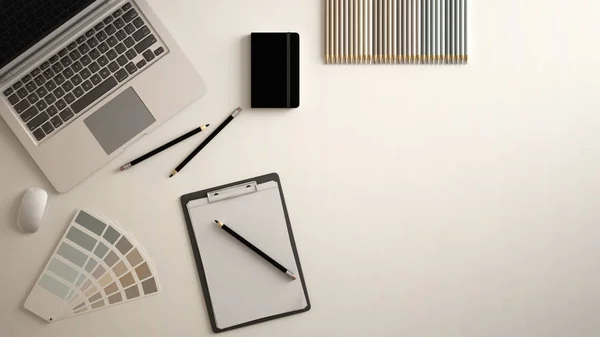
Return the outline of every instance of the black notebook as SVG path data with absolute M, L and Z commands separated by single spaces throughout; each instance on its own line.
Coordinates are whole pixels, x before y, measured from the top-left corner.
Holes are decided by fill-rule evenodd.
M 295 33 L 251 33 L 251 108 L 299 108 L 299 35 Z

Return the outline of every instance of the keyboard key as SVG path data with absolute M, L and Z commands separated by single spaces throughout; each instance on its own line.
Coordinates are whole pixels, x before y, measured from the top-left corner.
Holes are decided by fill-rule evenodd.
M 78 60 L 81 56 L 81 53 L 77 50 L 73 50 L 69 55 L 72 60 L 74 61 Z
M 135 43 L 135 40 L 131 37 L 126 38 L 123 42 L 127 48 L 131 48 Z
M 92 30 L 90 30 L 86 32 L 85 35 L 88 38 L 90 38 L 94 36 L 95 32 Z
M 142 18 L 141 17 L 137 17 L 134 21 L 133 19 L 133 25 L 134 23 L 135 27 L 139 28 L 144 25 L 144 22 Z
M 87 38 L 83 35 L 79 37 L 76 40 L 76 41 L 78 44 L 82 44 L 85 40 Z
M 78 98 L 82 96 L 85 92 L 81 87 L 76 87 L 73 91 L 74 95 Z
M 127 78 L 129 76 L 126 70 L 125 69 L 121 69 L 115 73 L 115 76 L 119 82 L 121 82 Z
M 111 76 L 99 85 L 90 91 L 78 100 L 78 101 L 71 105 L 72 108 L 75 113 L 79 113 L 95 101 L 108 92 L 118 84 L 117 80 Z
M 54 106 L 50 106 L 46 111 L 46 112 L 50 117 L 54 116 L 58 113 L 58 109 Z
M 49 80 L 53 77 L 54 77 L 55 73 L 51 70 L 53 69 L 48 69 L 44 71 L 43 74 L 46 79 Z
M 68 54 L 68 50 L 67 49 L 63 49 L 59 51 L 58 56 L 62 58 L 63 57 L 67 55 Z
M 97 60 L 97 64 L 98 63 L 100 67 L 106 66 L 108 63 L 109 62 L 106 56 L 102 55 L 104 56 L 102 56 Z
M 84 80 L 90 77 L 91 75 L 91 73 L 88 68 L 83 69 L 80 73 L 79 73 Z
M 132 6 L 131 3 L 125 3 L 127 4 L 123 5 L 121 9 L 124 11 L 125 11 L 129 10 Z
M 133 34 L 131 33 L 135 32 L 136 28 L 132 23 L 127 24 L 124 28 L 124 31 L 128 34 Z
M 139 68 L 141 68 L 145 66 L 147 62 L 145 62 L 147 61 L 143 59 L 141 60 L 135 65 Z
M 8 97 L 9 102 L 13 105 L 17 103 L 21 99 L 16 95 L 18 94 L 14 94 Z
M 54 76 L 54 80 L 57 85 L 60 85 L 65 82 L 66 79 L 65 78 L 62 74 L 58 74 L 55 78 Z
M 45 85 L 46 89 L 49 91 L 51 91 L 55 89 L 56 87 L 56 85 L 54 81 L 53 80 L 49 80 Z
M 114 18 L 117 18 L 123 14 L 123 11 L 120 9 L 117 10 L 112 14 Z
M 73 66 L 70 68 L 66 68 L 62 73 L 63 76 L 67 79 L 73 76 L 75 72 L 72 68 L 73 68 Z
M 91 49 L 95 48 L 99 43 L 97 39 L 95 37 L 91 37 L 87 42 L 88 47 Z
M 15 111 L 20 114 L 21 113 L 31 106 L 30 102 L 27 100 L 23 100 L 21 101 L 15 105 L 14 106 Z
M 56 100 L 56 97 L 52 94 L 51 93 L 49 94 L 48 95 L 44 97 L 44 99 L 48 105 L 49 105 L 53 104 Z
M 107 36 L 113 35 L 117 30 L 114 25 L 110 24 L 112 25 L 108 25 L 104 30 Z
M 56 128 L 60 127 L 63 123 L 59 116 L 55 116 L 57 117 L 53 117 L 51 120 L 52 125 Z
M 95 35 L 95 36 L 98 40 L 99 41 L 101 42 L 105 40 L 108 36 L 104 31 L 100 31 L 100 32 Z
M 59 73 L 60 72 L 64 69 L 62 64 L 59 62 L 58 62 L 53 65 L 52 64 L 52 69 L 55 73 Z
M 140 41 L 143 38 L 149 34 L 150 34 L 150 29 L 146 26 L 144 26 L 142 27 L 134 33 L 132 35 L 136 42 Z
M 116 29 L 120 29 L 124 27 L 125 25 L 124 21 L 122 20 L 124 19 L 119 18 L 117 19 L 116 19 L 114 23 L 113 23 L 116 28 Z
M 111 61 L 115 59 L 118 55 L 118 53 L 113 49 L 111 49 L 106 55 L 109 61 Z
M 102 68 L 99 73 L 102 78 L 102 79 L 106 79 L 111 74 L 110 69 L 109 71 L 107 67 L 103 68 Z
M 94 27 L 95 31 L 97 32 L 101 31 L 105 27 L 104 23 L 101 22 L 99 23 L 95 26 Z
M 65 96 L 64 98 L 67 104 L 72 104 L 75 100 L 75 96 L 71 93 L 70 93 L 66 95 Z
M 15 83 L 14 83 L 12 87 L 15 91 L 16 90 L 22 87 L 23 85 L 24 84 L 20 81 L 19 81 Z
M 24 111 L 20 116 L 23 121 L 23 122 L 27 123 L 39 113 L 39 111 L 35 106 L 31 106 L 31 107 Z
M 101 55 L 99 51 L 96 49 L 94 49 L 90 51 L 89 55 L 93 60 L 97 59 Z
M 115 35 L 119 41 L 123 41 L 128 35 L 123 29 L 120 29 Z
M 15 91 L 11 88 L 9 88 L 7 89 L 2 93 L 6 96 L 4 97 L 8 97 Z
M 27 89 L 26 88 L 22 88 L 18 90 L 17 91 L 17 95 L 21 98 L 19 99 L 23 99 L 29 95 L 29 93 Z
M 40 65 L 40 69 L 43 70 L 47 69 L 50 65 L 51 64 L 47 61 L 45 62 Z
M 90 49 L 88 45 L 86 44 L 82 44 L 82 45 L 78 47 L 78 51 L 83 55 L 85 55 Z
M 27 123 L 28 128 L 32 131 L 39 127 L 44 123 L 49 120 L 49 117 L 47 113 L 43 112 L 42 112 L 32 119 Z
M 38 101 L 35 106 L 41 111 L 45 110 L 48 106 L 49 105 L 45 102 L 46 101 L 42 99 Z
M 41 72 L 42 71 L 38 68 L 34 69 L 31 73 L 32 78 L 33 77 L 37 77 Z
M 132 74 L 136 72 L 137 71 L 137 67 L 131 62 L 127 64 L 126 67 L 125 67 L 129 74 Z
M 63 89 L 59 87 L 57 89 L 53 91 L 53 94 L 58 98 L 62 97 L 65 93 Z
M 122 18 L 125 22 L 129 22 L 138 16 L 138 14 L 136 10 L 134 9 L 132 9 L 128 11 L 122 16 Z
M 141 41 L 135 46 L 135 50 L 139 53 L 140 53 L 147 49 L 153 44 L 157 42 L 156 37 L 155 39 L 154 35 L 150 35 L 145 38 L 145 39 Z
M 149 62 L 155 58 L 155 57 L 154 53 L 150 50 L 146 50 L 143 54 L 145 60 Z
M 91 73 L 95 73 L 96 72 L 100 69 L 99 65 L 95 62 L 94 62 L 87 68 L 89 69 Z
M 68 92 L 72 90 L 74 86 L 73 85 L 70 81 L 67 80 L 62 86 L 63 90 L 65 90 L 65 92 Z
M 25 86 L 30 93 L 34 91 L 36 88 L 37 90 L 37 85 L 32 81 L 33 82 L 28 82 Z
M 40 75 L 34 79 L 35 83 L 39 86 L 39 85 L 43 85 L 46 81 L 46 79 L 41 75 Z
M 74 115 L 71 109 L 67 108 L 58 115 L 62 118 L 62 120 L 66 122 L 67 121 L 71 119 Z
M 72 61 L 70 57 L 69 56 L 65 56 L 65 57 L 60 60 L 62 61 L 60 61 L 62 65 L 66 67 L 72 64 Z
M 32 104 L 36 103 L 39 99 L 39 98 L 36 93 L 31 93 L 27 98 L 28 101 Z
M 33 134 L 36 138 L 39 142 L 40 141 L 44 138 L 45 138 L 45 134 L 41 128 L 34 131 Z
M 98 85 L 102 81 L 101 77 L 97 74 L 96 74 L 92 76 L 90 80 L 91 80 L 91 81 L 94 85 Z
M 36 90 L 36 94 L 40 97 L 43 97 L 47 95 L 48 94 L 48 90 L 44 87 L 41 87 Z
M 69 50 L 70 51 L 74 50 L 77 46 L 77 43 L 75 42 L 73 42 L 71 43 L 67 46 L 68 51 Z
M 81 63 L 84 67 L 90 64 L 92 60 L 91 59 L 88 55 L 84 55 L 86 56 L 83 56 L 80 60 Z
M 107 43 L 109 47 L 114 47 L 118 42 L 117 38 L 115 36 L 111 36 L 106 40 L 106 44 Z
M 60 111 L 67 107 L 67 106 L 66 102 L 62 99 L 61 99 L 57 101 L 55 105 L 58 111 Z
M 129 49 L 131 50 L 128 50 L 125 54 L 129 60 L 130 60 L 134 59 L 137 55 L 136 51 L 133 49 Z
M 93 87 L 92 83 L 88 80 L 87 80 L 83 82 L 81 86 L 85 91 L 88 91 L 92 89 Z
M 107 44 L 108 43 L 102 42 L 97 48 L 100 53 L 102 54 L 106 53 L 109 49 L 109 48 Z
M 82 82 L 82 78 L 78 75 L 74 75 L 71 79 L 71 82 L 74 83 L 72 84 L 76 86 L 78 85 Z
M 117 61 L 121 67 L 122 66 L 123 66 L 128 63 L 128 58 L 126 56 L 122 55 L 118 58 L 117 57 Z
M 119 69 L 119 65 L 115 62 L 117 61 L 115 61 L 111 62 L 108 66 L 108 69 L 112 72 L 114 73 L 115 72 Z
M 107 25 L 111 23 L 114 19 L 112 16 L 109 16 L 107 17 L 103 20 L 103 22 L 106 26 Z
M 43 130 L 47 135 L 54 131 L 54 128 L 50 122 L 47 122 L 41 126 Z
M 120 54 L 124 53 L 127 49 L 124 45 L 123 43 L 119 43 L 115 48 L 115 51 L 119 54 Z
M 28 74 L 29 75 L 25 75 L 21 80 L 24 84 L 25 83 L 29 82 L 32 78 L 32 76 Z

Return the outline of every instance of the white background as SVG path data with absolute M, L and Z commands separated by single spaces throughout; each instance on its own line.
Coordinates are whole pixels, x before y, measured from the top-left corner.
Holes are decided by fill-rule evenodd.
M 446 337 L 539 336 L 597 336 L 600 330 L 599 195 L 600 106 L 598 99 L 600 2 L 588 0 L 479 1 L 471 7 L 470 64 L 466 66 L 328 66 L 323 63 L 322 1 L 244 0 L 148 0 L 208 84 L 207 95 L 131 147 L 124 154 L 66 195 L 52 193 L 45 225 L 34 235 L 22 234 L 15 225 L 20 198 L 27 187 L 52 188 L 4 122 L 0 122 L 0 335 L 9 337 L 130 336 L 212 336 L 179 201 L 181 194 L 270 172 L 280 173 L 313 308 L 310 312 L 230 332 L 227 336 L 442 336 Z M 117 222 L 132 233 L 155 262 L 163 288 L 161 295 L 49 325 L 21 308 L 26 297 L 76 209 L 87 208 Z M 219 124 L 238 104 L 249 109 L 249 34 L 254 31 L 297 31 L 301 38 L 301 108 L 293 110 L 246 110 L 173 180 L 166 176 L 207 134 L 188 141 L 126 173 L 114 172 L 121 164 L 203 123 Z

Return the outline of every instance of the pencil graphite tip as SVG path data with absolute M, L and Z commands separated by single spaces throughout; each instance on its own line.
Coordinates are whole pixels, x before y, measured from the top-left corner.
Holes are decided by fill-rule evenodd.
M 217 223 L 219 226 L 220 227 L 222 227 L 224 224 L 221 222 L 217 220 L 214 220 L 216 224 Z

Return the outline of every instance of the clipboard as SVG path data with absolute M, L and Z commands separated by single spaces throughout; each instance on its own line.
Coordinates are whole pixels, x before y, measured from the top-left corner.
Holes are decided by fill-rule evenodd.
M 211 188 L 182 196 L 181 203 L 212 329 L 216 333 L 222 332 L 309 311 L 311 307 L 304 276 L 294 238 L 279 176 L 275 173 L 261 176 Z M 214 217 L 218 217 L 247 239 L 297 274 L 299 279 L 292 281 L 285 275 L 228 235 L 214 224 Z

